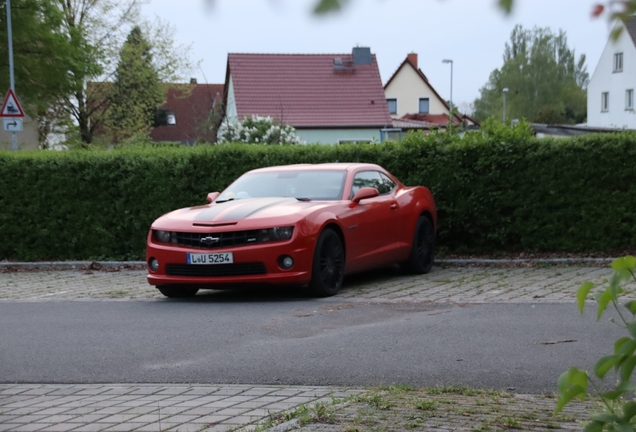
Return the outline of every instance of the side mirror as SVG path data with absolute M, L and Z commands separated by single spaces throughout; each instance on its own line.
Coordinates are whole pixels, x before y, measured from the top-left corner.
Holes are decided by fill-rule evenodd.
M 375 197 L 379 195 L 379 193 L 378 189 L 370 187 L 364 187 L 359 189 L 357 193 L 354 196 L 352 200 L 354 203 L 358 204 L 361 200 Z
M 218 192 L 212 192 L 207 195 L 207 200 L 210 204 L 211 203 L 221 194 Z

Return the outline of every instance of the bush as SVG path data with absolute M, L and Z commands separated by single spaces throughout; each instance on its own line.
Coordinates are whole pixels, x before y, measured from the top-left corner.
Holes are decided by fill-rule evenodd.
M 282 125 L 270 117 L 252 116 L 244 119 L 239 123 L 224 122 L 220 125 L 218 133 L 218 143 L 239 142 L 258 144 L 306 144 L 298 135 L 297 137 L 295 128 L 289 125 Z
M 204 203 L 207 192 L 220 191 L 245 171 L 263 166 L 343 161 L 376 163 L 385 167 L 407 185 L 426 185 L 433 191 L 438 207 L 439 221 L 438 244 L 446 252 L 469 253 L 518 252 L 522 251 L 589 252 L 630 249 L 636 247 L 636 238 L 631 234 L 636 223 L 636 163 L 636 135 L 628 133 L 590 136 L 570 139 L 534 139 L 523 129 L 488 126 L 483 132 L 465 134 L 463 138 L 446 134 L 411 134 L 400 143 L 343 145 L 271 146 L 237 144 L 197 147 L 126 148 L 109 152 L 0 152 L 0 225 L 2 232 L 0 259 L 31 260 L 64 259 L 143 259 L 146 234 L 152 221 L 162 214 L 177 208 Z

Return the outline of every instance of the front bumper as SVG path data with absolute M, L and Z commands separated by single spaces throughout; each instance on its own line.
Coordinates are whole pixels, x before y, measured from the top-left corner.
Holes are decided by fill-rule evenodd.
M 283 284 L 302 285 L 310 282 L 315 238 L 300 238 L 296 235 L 289 241 L 268 243 L 219 249 L 208 249 L 190 248 L 155 242 L 150 231 L 147 242 L 146 264 L 153 258 L 158 260 L 159 268 L 154 272 L 148 267 L 147 281 L 153 286 L 172 285 L 186 285 L 197 286 L 201 288 L 217 288 L 228 286 L 262 284 Z M 166 274 L 167 266 L 171 264 L 187 265 L 186 253 L 217 253 L 219 252 L 233 252 L 234 264 L 262 263 L 266 270 L 265 274 L 230 276 L 175 276 Z M 287 255 L 293 258 L 294 264 L 290 269 L 284 270 L 279 264 L 280 255 Z

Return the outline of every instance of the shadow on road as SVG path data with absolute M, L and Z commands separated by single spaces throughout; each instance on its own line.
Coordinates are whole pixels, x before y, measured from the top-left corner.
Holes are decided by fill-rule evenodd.
M 163 299 L 170 302 L 195 302 L 234 303 L 238 302 L 247 303 L 265 302 L 306 301 L 317 299 L 306 287 L 296 286 L 289 286 L 253 285 L 244 287 L 221 289 L 202 289 L 195 297 L 183 299 Z M 341 293 L 356 289 L 370 283 L 380 283 L 391 279 L 403 275 L 398 266 L 391 266 L 345 277 Z

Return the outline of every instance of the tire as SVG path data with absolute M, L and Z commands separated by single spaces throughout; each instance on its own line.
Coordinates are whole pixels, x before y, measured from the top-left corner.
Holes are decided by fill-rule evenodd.
M 408 259 L 403 266 L 406 270 L 412 273 L 423 274 L 430 272 L 434 259 L 435 232 L 431 221 L 426 216 L 420 216 L 415 227 L 413 241 L 411 251 Z
M 332 229 L 326 228 L 320 235 L 316 243 L 313 260 L 312 269 L 312 277 L 309 286 L 310 291 L 316 296 L 325 297 L 335 295 L 341 288 L 344 277 L 345 255 L 345 251 L 339 236 Z
M 163 295 L 169 298 L 186 298 L 195 296 L 199 289 L 195 287 L 180 286 L 170 285 L 165 286 L 156 287 Z

